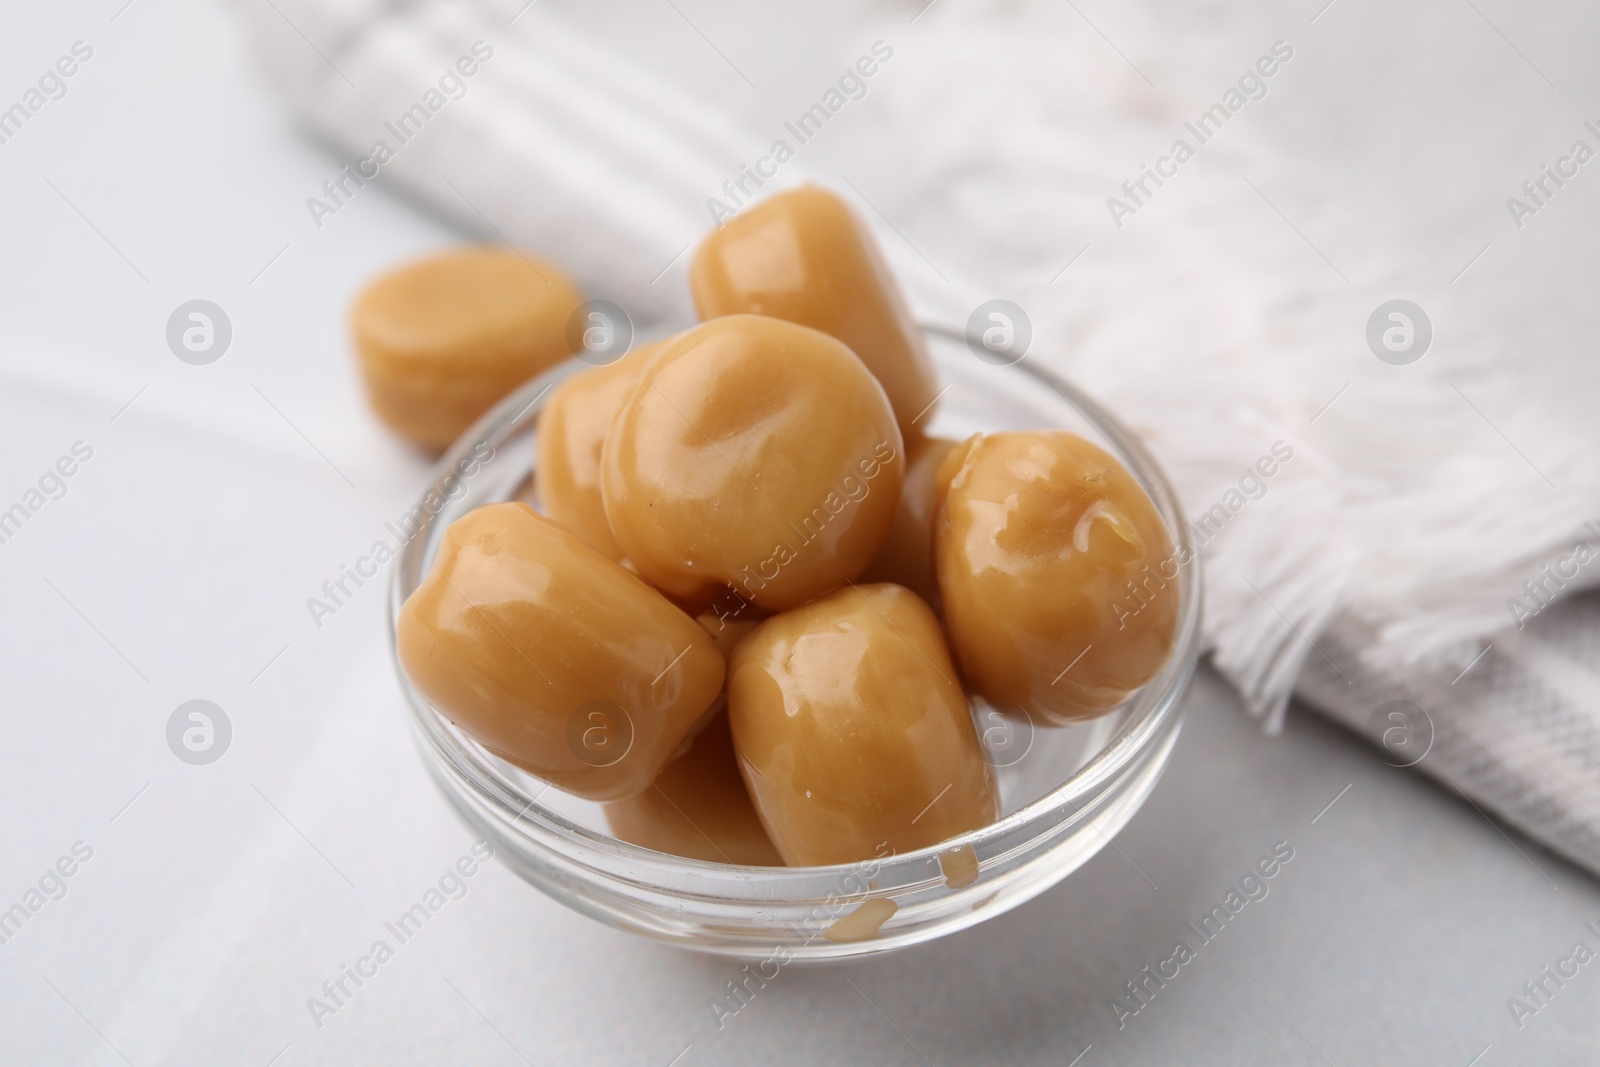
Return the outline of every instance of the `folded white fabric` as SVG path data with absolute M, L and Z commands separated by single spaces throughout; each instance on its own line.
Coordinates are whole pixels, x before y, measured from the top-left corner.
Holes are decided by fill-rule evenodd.
M 617 300 L 642 324 L 686 324 L 685 253 L 721 213 L 782 185 L 816 176 L 853 198 L 874 225 L 922 317 L 960 325 L 980 300 L 1003 295 L 1028 310 L 1036 336 L 1031 354 L 1098 393 L 1143 434 L 1173 477 L 1204 549 L 1207 644 L 1251 711 L 1275 729 L 1293 692 L 1359 728 L 1385 700 L 1407 697 L 1434 717 L 1439 741 L 1423 765 L 1553 847 L 1600 872 L 1600 688 L 1562 650 L 1591 616 L 1542 606 L 1596 582 L 1600 485 L 1593 463 L 1600 432 L 1583 405 L 1600 383 L 1581 284 L 1587 255 L 1552 226 L 1536 235 L 1502 201 L 1574 136 L 1600 142 L 1579 125 L 1473 121 L 1474 154 L 1441 180 L 1428 149 L 1462 132 L 1388 104 L 1446 83 L 1467 115 L 1520 93 L 1531 75 L 1495 39 L 1462 40 L 1452 71 L 1397 65 L 1377 87 L 1332 81 L 1327 24 L 1280 26 L 1254 12 L 1225 21 L 1214 8 L 1122 7 L 1117 36 L 1138 41 L 1139 64 L 1072 6 L 1018 2 L 820 4 L 803 13 L 729 16 L 670 4 L 644 18 L 621 3 L 561 15 L 522 0 L 239 0 L 264 71 L 302 120 L 351 164 L 307 203 L 308 226 L 333 225 L 371 180 L 403 189 L 486 236 L 526 244 L 567 265 L 590 294 Z M 1369 320 L 1432 340 L 1387 361 L 1369 340 Z M 1394 47 L 1440 30 L 1391 13 L 1383 31 Z M 1376 312 L 1397 297 L 1421 305 L 1425 324 Z M 1525 157 L 1514 182 L 1482 161 Z M 876 57 L 873 76 L 838 81 L 865 54 Z M 792 124 L 820 102 L 828 115 L 812 128 Z
M 1600 872 L 1600 662 L 1600 594 L 1590 592 L 1553 605 L 1523 630 L 1498 634 L 1480 662 L 1464 673 L 1444 666 L 1394 673 L 1364 669 L 1360 652 L 1335 633 L 1318 639 L 1320 655 L 1307 661 L 1296 689 L 1304 698 L 1343 724 L 1372 738 L 1395 767 L 1412 767 L 1435 776 L 1482 810 L 1493 811 L 1537 839 L 1593 871 Z

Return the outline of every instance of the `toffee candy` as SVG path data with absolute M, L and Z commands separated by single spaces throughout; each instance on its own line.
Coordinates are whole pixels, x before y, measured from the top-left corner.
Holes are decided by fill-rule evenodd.
M 888 583 L 849 587 L 759 624 L 732 652 L 728 693 L 730 722 L 745 781 L 774 845 L 790 865 L 847 863 L 928 846 L 988 824 L 998 815 L 997 791 L 990 767 L 984 762 L 967 701 L 932 610 L 909 590 Z
M 951 453 L 944 463 L 944 490 L 936 523 L 935 558 L 947 632 L 966 679 L 975 690 L 1002 710 L 1022 709 L 1053 725 L 1068 724 L 1112 710 L 1159 671 L 1173 646 L 1179 604 L 1175 552 L 1166 528 L 1145 491 L 1116 459 L 1090 442 L 1060 430 L 977 435 Z
M 543 512 L 610 559 L 620 562 L 625 558 L 605 516 L 600 484 L 602 446 L 613 419 L 633 383 L 637 370 L 654 346 L 643 346 L 618 361 L 572 376 L 552 390 L 540 415 L 536 445 L 538 493 Z
M 706 601 L 724 584 L 767 611 L 789 609 L 857 577 L 879 552 L 893 521 L 904 471 L 903 442 L 882 388 L 847 347 L 823 333 L 772 318 L 738 314 L 702 324 L 667 341 L 643 364 L 604 444 L 601 481 L 605 513 L 618 544 L 641 575 L 676 601 Z
M 702 321 L 735 313 L 762 314 L 814 328 L 839 339 L 856 353 L 883 385 L 905 438 L 916 436 L 915 422 L 924 425 L 941 387 L 921 334 L 867 227 L 841 198 L 818 186 L 809 184 L 775 195 L 739 214 L 708 236 L 698 250 L 691 270 L 691 289 Z
M 592 800 L 618 800 L 643 792 L 714 711 L 725 677 L 724 657 L 707 631 L 642 581 L 521 502 L 476 508 L 446 529 L 433 568 L 400 610 L 397 629 L 399 662 L 410 680 L 439 710 L 493 753 L 572 793 Z
M 567 322 L 582 298 L 558 267 L 506 250 L 468 247 L 413 262 L 379 277 L 363 290 L 352 309 L 351 326 L 369 398 L 378 415 L 394 430 L 427 448 L 442 449 L 515 387 L 568 357 Z

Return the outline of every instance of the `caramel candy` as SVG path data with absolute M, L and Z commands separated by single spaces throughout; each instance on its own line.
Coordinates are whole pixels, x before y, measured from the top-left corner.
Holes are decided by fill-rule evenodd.
M 990 767 L 984 761 L 967 702 L 933 613 L 914 593 L 892 584 L 849 587 L 763 622 L 737 645 L 731 658 L 728 700 L 733 736 L 749 792 L 778 852 L 792 865 L 844 864 L 881 855 L 884 846 L 895 852 L 915 850 L 986 825 L 998 815 L 998 797 Z
M 734 618 L 722 619 L 712 612 L 698 616 L 696 620 L 712 637 L 725 658 L 730 657 L 734 648 L 757 624 L 759 620 Z
M 612 421 L 633 382 L 636 372 L 655 345 L 645 345 L 612 363 L 573 375 L 552 390 L 539 417 L 536 442 L 536 474 L 540 503 L 545 514 L 615 562 L 625 558 L 612 533 L 604 512 L 600 483 L 601 448 Z
M 644 363 L 605 440 L 601 477 L 605 514 L 618 544 L 643 577 L 677 601 L 706 604 L 724 583 L 763 609 L 784 611 L 857 577 L 878 553 L 893 521 L 904 471 L 903 442 L 882 388 L 850 350 L 828 335 L 777 319 L 735 314 L 703 324 L 667 341 Z
M 948 635 L 965 676 L 975 691 L 1003 710 L 1021 708 L 1057 725 L 1109 712 L 1160 670 L 1173 644 L 1179 604 L 1176 557 L 1167 528 L 1143 488 L 1115 458 L 1084 439 L 1060 430 L 979 435 L 962 445 L 944 463 L 950 476 L 936 524 L 936 565 Z
M 707 861 L 752 866 L 783 866 L 783 862 L 766 833 L 749 798 L 736 761 L 726 714 L 718 716 L 695 738 L 688 752 L 669 763 L 651 787 L 634 797 L 605 805 L 605 813 L 613 834 L 621 840 L 666 853 Z
M 940 488 L 938 477 L 942 463 L 957 446 L 957 442 L 940 438 L 922 438 L 908 443 L 907 469 L 895 518 L 888 538 L 878 557 L 861 579 L 865 582 L 890 582 L 908 587 L 937 609 L 939 598 L 933 560 L 934 520 Z
M 352 310 L 351 327 L 372 407 L 391 428 L 421 445 L 438 450 L 451 443 L 482 414 L 519 385 L 570 355 L 566 323 L 583 298 L 556 266 L 499 248 L 464 248 L 414 262 L 375 279 L 359 296 Z
M 397 629 L 398 659 L 408 678 L 437 709 L 493 753 L 570 792 L 594 800 L 620 800 L 645 790 L 712 712 L 725 678 L 724 658 L 708 633 L 645 583 L 523 503 L 501 503 L 475 509 L 448 527 L 430 572 L 401 608 Z
M 922 335 L 866 226 L 837 195 L 810 183 L 776 195 L 748 209 L 712 232 L 698 249 L 691 271 L 692 291 L 701 320 L 739 313 L 767 315 L 817 329 L 846 343 L 882 383 L 906 440 L 915 436 L 913 422 L 922 422 L 941 390 Z

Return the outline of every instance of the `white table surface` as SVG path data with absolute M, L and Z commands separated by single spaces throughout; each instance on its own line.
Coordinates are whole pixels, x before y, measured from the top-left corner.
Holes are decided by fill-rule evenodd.
M 383 594 L 374 582 L 319 628 L 304 603 L 408 506 L 427 467 L 367 416 L 341 330 L 345 304 L 358 282 L 394 260 L 458 237 L 379 188 L 317 232 L 302 203 L 335 168 L 297 133 L 246 70 L 226 14 L 202 3 L 98 2 L 6 12 L 0 50 L 4 104 L 78 38 L 94 46 L 93 60 L 0 153 L 0 196 L 9 209 L 0 257 L 0 508 L 9 507 L 78 440 L 94 455 L 0 552 L 0 659 L 9 736 L 0 756 L 0 909 L 10 905 L 79 840 L 94 854 L 0 951 L 0 1062 L 23 1064 L 571 1063 L 1154 1064 L 1579 1064 L 1600 1060 L 1600 962 L 1585 967 L 1519 1030 L 1505 1001 L 1581 940 L 1600 950 L 1600 886 L 1412 772 L 1387 767 L 1362 743 L 1296 709 L 1283 738 L 1261 737 L 1214 675 L 1201 674 L 1171 770 L 1126 832 L 1065 883 L 1016 911 L 940 942 L 846 969 L 787 969 L 720 1033 L 707 1005 L 737 968 L 628 937 L 569 912 L 493 865 L 319 1029 L 305 1003 L 471 845 L 426 780 L 405 728 L 381 638 Z M 1270 889 L 1120 1031 L 1110 1001 L 1280 840 L 1296 851 Z M 168 313 L 195 296 L 223 305 L 235 328 L 231 351 L 210 367 L 180 364 L 163 341 Z M 168 715 L 194 697 L 222 705 L 235 731 L 227 756 L 209 767 L 179 763 L 164 741 Z

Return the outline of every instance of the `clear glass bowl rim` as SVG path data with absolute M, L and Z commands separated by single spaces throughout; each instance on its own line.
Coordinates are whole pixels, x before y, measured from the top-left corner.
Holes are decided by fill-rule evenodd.
M 464 821 L 473 822 L 450 789 L 455 786 L 495 815 L 503 832 L 519 831 L 528 850 L 519 873 L 550 894 L 613 925 L 635 926 L 608 909 L 582 908 L 583 892 L 574 892 L 573 874 L 625 895 L 630 888 L 730 905 L 801 906 L 817 902 L 819 886 L 836 885 L 861 867 L 860 863 L 810 867 L 745 867 L 669 855 L 624 842 L 573 821 L 530 796 L 476 745 L 466 741 L 412 686 L 397 662 L 395 630 L 399 609 L 422 576 L 443 517 L 429 515 L 392 564 L 387 639 L 427 767 Z M 913 852 L 897 853 L 885 859 L 869 897 L 892 896 L 906 888 L 883 874 L 894 869 L 926 872 L 927 860 L 968 845 L 982 854 L 989 843 L 1039 826 L 1046 842 L 1061 836 L 1056 825 L 1065 809 L 1091 810 L 1098 791 L 1110 793 L 1120 776 L 1165 739 L 1170 746 L 1181 721 L 1182 697 L 1193 675 L 1200 651 L 1200 568 L 1190 532 L 1173 489 L 1154 458 L 1132 432 L 1092 397 L 1048 371 L 1024 360 L 1008 368 L 1057 393 L 1106 439 L 1143 485 L 1167 523 L 1178 557 L 1179 618 L 1173 649 L 1163 669 L 1125 707 L 1126 720 L 1104 747 L 1051 791 L 989 825 Z M 550 387 L 587 366 L 575 357 L 526 383 L 479 419 L 436 463 L 422 499 L 443 490 L 445 477 L 482 442 L 502 442 L 519 434 L 535 418 Z M 965 344 L 964 331 L 935 325 L 925 327 L 935 345 Z M 532 876 L 545 858 L 558 885 Z M 694 880 L 692 894 L 682 888 L 685 874 Z M 1013 904 L 1044 889 L 1039 885 Z M 636 929 L 660 937 L 660 930 Z

